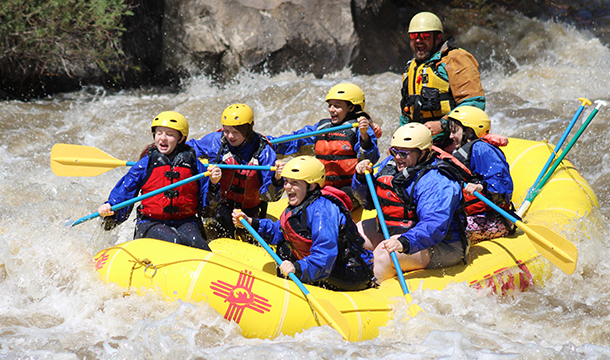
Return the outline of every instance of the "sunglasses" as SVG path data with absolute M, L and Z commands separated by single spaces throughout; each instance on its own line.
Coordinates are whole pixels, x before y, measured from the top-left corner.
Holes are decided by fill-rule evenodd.
M 423 40 L 427 40 L 430 38 L 431 34 L 431 32 L 412 32 L 414 33 L 409 33 L 410 39 L 415 40 L 419 37 L 418 36 Z
M 406 159 L 410 152 L 411 151 L 405 150 L 401 150 L 391 147 L 389 149 L 391 156 L 395 157 L 399 157 L 402 159 Z

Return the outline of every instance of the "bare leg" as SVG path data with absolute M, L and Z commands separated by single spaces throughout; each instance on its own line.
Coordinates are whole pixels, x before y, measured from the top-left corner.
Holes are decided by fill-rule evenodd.
M 358 230 L 365 240 L 364 247 L 374 252 L 374 274 L 378 281 L 382 281 L 396 276 L 397 274 L 389 252 L 385 248 L 378 246 L 384 239 L 383 234 L 377 231 L 376 223 L 376 219 L 367 219 L 357 223 Z M 429 250 L 423 250 L 419 252 L 411 255 L 400 253 L 396 253 L 400 265 L 403 272 L 425 268 L 430 262 Z
M 396 271 L 389 252 L 384 247 L 377 247 L 374 251 L 374 275 L 380 282 L 393 277 L 397 275 Z M 425 268 L 430 262 L 430 258 L 429 251 L 427 249 L 411 255 L 409 255 L 402 253 L 396 253 L 402 271 L 405 272 Z
M 357 227 L 360 235 L 365 239 L 364 248 L 369 250 L 374 251 L 377 246 L 384 240 L 385 240 L 383 234 L 379 232 L 376 227 L 376 219 L 371 219 L 363 220 L 357 223 Z

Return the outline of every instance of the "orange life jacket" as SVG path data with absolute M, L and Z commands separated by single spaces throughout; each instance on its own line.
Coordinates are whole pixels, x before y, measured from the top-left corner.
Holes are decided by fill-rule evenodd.
M 358 155 L 355 150 L 355 146 L 357 142 L 357 128 L 351 128 L 329 133 L 317 135 L 314 149 L 317 158 L 324 164 L 326 171 L 326 177 L 325 186 L 332 186 L 338 188 L 350 185 L 358 160 Z M 323 119 L 318 124 L 317 130 L 325 129 L 333 126 L 331 119 Z M 355 123 L 356 119 L 344 121 L 344 124 Z
M 164 220 L 180 220 L 195 216 L 199 203 L 199 186 L 197 181 L 194 181 L 143 200 L 138 210 L 141 215 L 155 219 Z M 183 151 L 176 155 L 172 164 L 168 157 L 160 152 L 155 148 L 151 148 L 148 152 L 148 160 L 147 175 L 141 188 L 142 195 L 198 174 L 197 165 L 197 158 L 193 149 Z

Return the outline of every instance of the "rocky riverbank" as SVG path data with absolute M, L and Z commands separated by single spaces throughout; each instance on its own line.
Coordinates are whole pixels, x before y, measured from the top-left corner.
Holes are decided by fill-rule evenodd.
M 121 64 L 105 71 L 95 64 L 82 61 L 57 65 L 54 72 L 38 73 L 24 69 L 2 74 L 0 97 L 22 99 L 34 98 L 77 89 L 87 85 L 102 85 L 113 90 L 146 86 L 167 86 L 178 89 L 181 79 L 204 73 L 221 83 L 229 80 L 242 70 L 274 74 L 289 70 L 299 73 L 312 73 L 319 77 L 349 67 L 354 74 L 374 74 L 388 71 L 401 72 L 406 61 L 411 57 L 407 31 L 410 18 L 419 11 L 427 10 L 437 13 L 444 23 L 446 35 L 455 35 L 459 45 L 472 52 L 477 58 L 488 56 L 490 46 L 481 46 L 479 36 L 476 43 L 461 42 L 461 36 L 474 28 L 481 32 L 490 31 L 490 36 L 498 36 L 503 22 L 516 16 L 558 20 L 570 23 L 577 27 L 590 29 L 603 43 L 610 43 L 610 14 L 608 0 L 596 1 L 539 0 L 533 1 L 437 1 L 432 8 L 423 8 L 420 1 L 377 0 L 133 0 L 133 15 L 124 19 L 126 30 L 120 42 L 125 56 Z M 519 41 L 503 33 L 504 41 Z

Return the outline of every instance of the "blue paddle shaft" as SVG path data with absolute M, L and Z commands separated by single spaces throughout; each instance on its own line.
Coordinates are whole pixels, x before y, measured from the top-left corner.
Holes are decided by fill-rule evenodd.
M 266 242 L 254 229 L 248 222 L 247 220 L 242 217 L 240 220 L 241 224 L 252 234 L 259 243 L 268 253 L 275 261 L 278 265 L 282 265 L 282 261 L 279 257 Z M 301 280 L 297 278 L 295 274 L 292 272 L 288 274 L 290 278 L 300 289 L 306 297 L 310 293 L 305 287 L 301 281 Z
M 197 180 L 204 177 L 210 174 L 206 172 L 188 178 L 167 186 L 158 189 L 145 194 L 126 201 L 122 202 L 111 207 L 112 212 L 131 205 L 137 202 L 159 194 L 171 189 L 178 187 Z M 73 226 L 77 225 L 81 223 L 100 216 L 99 211 L 79 219 L 75 221 L 72 225 Z
M 308 137 L 315 136 L 331 132 L 339 131 L 359 126 L 357 122 L 353 123 L 345 124 L 315 131 L 299 134 L 284 136 L 270 141 L 271 144 L 276 144 L 304 138 Z
M 222 169 L 231 169 L 250 170 L 254 170 L 273 171 L 271 166 L 259 165 L 250 165 L 228 164 L 202 164 L 206 167 L 208 167 L 212 165 L 215 165 Z
M 213 165 L 215 165 L 222 169 L 226 169 L 249 170 L 253 170 L 272 171 L 276 171 L 271 167 L 273 166 L 255 165 L 251 165 L 229 164 L 215 164 L 206 163 L 202 164 L 206 167 Z M 136 162 L 127 161 L 125 166 L 132 166 L 136 164 Z
M 543 178 L 532 192 L 530 196 L 527 197 L 527 200 L 531 202 L 538 194 L 559 165 L 585 130 L 590 123 L 598 112 L 599 110 L 599 106 L 594 109 L 586 120 L 568 144 L 564 150 L 559 157 L 555 159 L 552 166 Z
M 528 196 L 536 187 L 539 183 L 542 178 L 546 173 L 557 153 L 565 141 L 569 133 L 570 133 L 576 122 L 582 113 L 584 109 L 584 105 L 580 105 L 578 109 L 559 141 L 556 145 L 553 151 L 550 155 L 545 164 L 534 183 L 528 192 Z
M 474 191 L 474 195 L 486 204 L 492 208 L 506 218 L 512 222 L 515 223 L 519 220 L 501 208 L 483 195 L 477 191 Z M 464 184 L 465 188 L 467 184 Z
M 389 239 L 390 237 L 385 220 L 376 192 L 372 178 L 371 174 L 367 171 L 365 175 L 367 182 L 368 187 L 374 204 L 383 234 L 385 239 Z
M 381 228 L 385 239 L 389 239 L 390 237 L 382 210 L 376 193 L 373 181 L 371 175 L 368 171 L 365 171 L 365 175 L 370 193 L 373 200 Z M 393 250 L 390 254 L 392 260 L 398 276 L 399 282 L 403 291 L 403 295 L 409 294 L 409 290 L 407 285 L 400 265 L 397 256 Z

